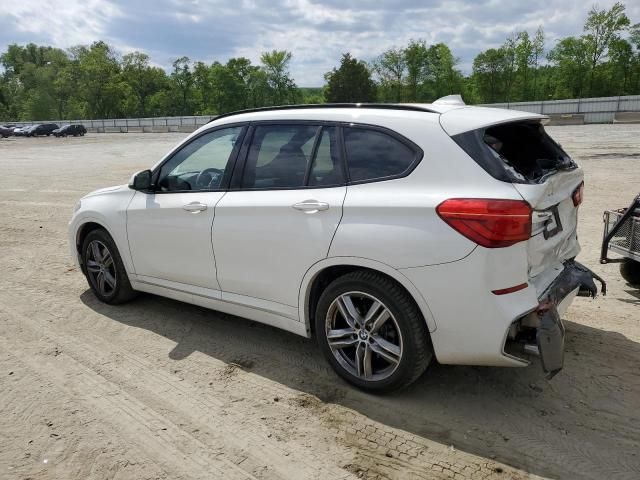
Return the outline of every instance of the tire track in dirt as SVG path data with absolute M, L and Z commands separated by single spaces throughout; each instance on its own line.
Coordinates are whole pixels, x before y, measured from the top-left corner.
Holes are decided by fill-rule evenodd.
M 303 409 L 308 420 L 314 419 L 313 423 L 324 424 L 331 437 L 345 435 L 344 439 L 337 443 L 347 448 L 347 454 L 334 452 L 331 457 L 348 470 L 326 468 L 301 469 L 310 459 L 309 450 L 290 447 L 301 439 L 298 435 L 287 442 L 288 448 L 274 448 L 268 457 L 259 460 L 286 474 L 286 464 L 282 469 L 278 469 L 278 458 L 285 458 L 295 463 L 299 478 L 350 478 L 349 471 L 364 475 L 368 478 L 394 478 L 401 472 L 413 478 L 454 478 L 456 474 L 465 478 L 484 478 L 499 477 L 502 472 L 511 472 L 512 478 L 534 478 L 508 467 L 453 450 L 407 433 L 378 425 L 352 412 L 336 406 L 328 406 L 313 396 L 298 393 L 252 374 L 243 372 L 236 367 L 219 369 L 228 393 L 241 390 L 245 396 L 259 398 L 279 398 L 278 413 L 271 417 L 269 428 L 262 424 L 252 422 L 237 404 L 230 410 L 227 404 L 177 382 L 175 377 L 156 368 L 151 362 L 133 355 L 111 343 L 105 349 L 105 339 L 87 332 L 82 333 L 82 344 L 71 341 L 69 337 L 56 334 L 49 326 L 53 321 L 38 326 L 53 342 L 60 345 L 64 355 L 74 355 L 82 363 L 89 360 L 100 369 L 100 375 L 121 382 L 120 387 L 131 390 L 145 402 L 155 403 L 154 408 L 164 404 L 161 410 L 170 417 L 173 409 L 179 409 L 182 422 L 189 416 L 194 422 L 191 426 L 206 430 L 208 425 L 226 440 L 226 450 L 232 450 L 235 430 L 240 426 L 243 433 L 261 431 L 262 446 L 249 443 L 235 455 L 250 459 L 250 453 L 257 449 L 270 450 L 264 442 L 269 430 L 276 431 L 274 420 L 286 413 L 295 414 Z M 354 435 L 348 435 L 345 426 L 359 424 L 363 426 L 356 436 L 365 442 L 354 440 Z M 280 433 L 273 438 L 287 438 L 286 429 L 295 426 L 281 418 Z M 224 414 L 225 424 L 234 425 L 233 431 L 228 431 L 215 419 Z M 47 307 L 63 316 L 64 308 L 54 308 L 46 303 L 40 307 Z M 4 303 L 13 303 L 10 294 L 0 295 Z M 127 380 L 128 376 L 134 381 L 126 386 Z M 29 321 L 27 316 L 22 316 L 25 322 Z
M 248 479 L 255 480 L 254 476 L 227 460 L 219 458 L 220 452 L 210 455 L 210 447 L 199 442 L 163 416 L 90 369 L 70 355 L 62 353 L 56 362 L 56 368 L 47 368 L 47 373 L 57 386 L 62 388 L 100 416 L 102 421 L 114 426 L 118 432 L 143 449 L 147 455 L 169 470 L 190 478 L 208 479 L 213 475 L 217 477 L 244 480 Z M 43 369 L 38 354 L 27 343 L 20 345 L 19 349 L 13 349 L 14 355 L 30 368 L 37 371 Z M 11 344 L 0 336 L 0 346 L 7 351 L 21 341 L 14 336 Z M 40 346 L 49 342 L 51 338 L 44 336 L 37 342 Z M 3 315 L 15 315 L 2 308 Z
M 245 467 L 252 464 L 255 473 L 268 468 L 270 472 L 267 478 L 291 478 L 293 464 L 301 478 L 350 478 L 349 472 L 314 462 L 298 450 L 270 444 L 267 429 L 248 420 L 244 414 L 227 409 L 225 403 L 210 397 L 202 398 L 199 393 L 177 384 L 175 377 L 155 369 L 152 363 L 132 355 L 112 344 L 106 350 L 104 340 L 89 334 L 83 337 L 83 343 L 73 342 L 72 337 L 59 336 L 46 324 L 35 325 L 34 330 L 40 331 L 44 339 L 60 347 L 67 372 L 58 376 L 60 382 L 70 375 L 76 375 L 87 391 L 98 391 L 110 402 L 95 405 L 106 412 L 121 409 L 135 423 L 141 423 L 140 428 L 135 428 L 144 443 L 150 432 L 157 432 L 162 441 L 186 446 L 181 451 L 185 456 L 188 451 L 206 451 L 216 457 L 231 456 Z M 207 446 L 169 421 L 169 415 L 179 409 L 181 419 L 191 418 L 193 426 L 207 431 Z M 0 310 L 6 316 L 18 317 L 24 326 L 34 323 L 30 318 L 6 306 L 11 301 L 9 294 L 0 294 L 2 300 Z M 230 468 L 233 462 L 220 459 L 219 464 Z M 202 464 L 203 458 L 195 458 L 196 463 Z M 236 478 L 226 473 L 225 478 Z M 277 390 L 280 395 L 284 395 L 283 390 Z M 212 453 L 212 445 L 218 446 Z M 249 475 L 239 478 L 254 478 Z M 166 451 L 172 452 L 166 444 Z M 114 362 L 114 353 L 118 360 Z M 262 434 L 254 433 L 261 430 Z

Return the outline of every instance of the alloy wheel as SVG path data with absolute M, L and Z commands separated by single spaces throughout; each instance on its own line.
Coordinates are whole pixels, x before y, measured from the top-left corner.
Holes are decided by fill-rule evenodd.
M 111 253 L 108 249 L 105 244 L 98 240 L 93 240 L 87 245 L 86 264 L 87 272 L 93 285 L 101 295 L 107 297 L 114 293 L 116 286 L 116 267 Z
M 392 313 L 380 300 L 369 294 L 362 292 L 353 291 L 339 295 L 329 306 L 325 323 L 325 331 L 328 344 L 336 360 L 350 374 L 367 381 L 378 381 L 387 378 L 395 372 L 402 358 L 403 348 L 402 335 L 398 324 Z

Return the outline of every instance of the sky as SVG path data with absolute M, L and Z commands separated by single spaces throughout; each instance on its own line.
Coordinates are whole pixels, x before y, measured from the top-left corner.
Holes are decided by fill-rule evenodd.
M 183 56 L 209 63 L 215 60 L 223 62 L 232 57 L 244 56 L 258 63 L 261 52 L 274 49 L 285 49 L 294 53 L 290 71 L 298 87 L 322 86 L 324 73 L 338 65 L 342 54 L 347 51 L 357 58 L 370 61 L 389 47 L 406 45 L 410 39 L 425 39 L 428 44 L 443 42 L 449 45 L 460 62 L 459 67 L 465 74 L 470 72 L 473 59 L 480 51 L 501 45 L 510 34 L 524 29 L 533 34 L 541 24 L 545 31 L 547 48 L 551 48 L 558 38 L 580 34 L 591 2 L 583 0 L 326 0 L 236 0 L 232 2 L 211 0 L 47 0 L 3 0 L 0 9 L 0 52 L 12 43 L 25 44 L 31 42 L 64 48 L 101 39 L 107 41 L 122 54 L 137 50 L 148 54 L 153 64 L 168 70 L 173 59 Z M 627 13 L 632 23 L 640 22 L 640 0 L 626 0 Z M 615 0 L 598 0 L 599 7 L 609 8 Z

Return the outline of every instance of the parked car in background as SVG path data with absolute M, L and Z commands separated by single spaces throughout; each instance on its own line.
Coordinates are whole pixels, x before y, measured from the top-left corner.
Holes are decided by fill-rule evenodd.
M 28 136 L 50 136 L 54 130 L 58 129 L 60 127 L 54 123 L 47 123 L 45 124 L 40 124 L 36 125 L 29 130 Z
M 25 125 L 27 126 L 14 126 L 13 128 L 13 132 L 14 136 L 27 136 L 27 132 L 33 126 L 29 125 Z
M 65 125 L 57 129 L 52 132 L 54 136 L 59 137 L 65 137 L 70 135 L 73 136 L 84 136 L 87 132 L 86 128 L 82 125 L 78 124 L 72 124 L 68 125 Z
M 35 128 L 39 126 L 39 124 L 36 124 L 32 125 L 27 125 L 19 129 L 19 136 L 30 136 L 31 131 L 35 129 Z
M 12 128 L 5 126 L 0 126 L 0 137 L 5 138 L 6 138 L 13 135 L 14 133 Z
M 139 291 L 162 295 L 272 325 L 307 337 L 316 336 L 323 354 L 339 375 L 360 388 L 375 391 L 393 390 L 410 384 L 423 373 L 433 358 L 444 364 L 525 367 L 530 355 L 539 355 L 549 378 L 562 369 L 565 331 L 561 318 L 575 296 L 596 296 L 595 274 L 574 260 L 580 250 L 576 230 L 583 189 L 583 171 L 543 129 L 544 116 L 527 112 L 465 106 L 459 97 L 422 105 L 348 104 L 270 108 L 222 115 L 192 134 L 150 169 L 134 174 L 129 185 L 100 189 L 79 200 L 69 226 L 70 248 L 97 299 L 112 304 L 128 301 Z

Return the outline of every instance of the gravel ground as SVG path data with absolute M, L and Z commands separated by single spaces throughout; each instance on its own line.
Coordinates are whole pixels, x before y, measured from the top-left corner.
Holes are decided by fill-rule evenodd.
M 640 478 L 640 291 L 624 283 L 615 264 L 598 264 L 603 209 L 626 206 L 640 189 L 640 125 L 593 125 L 547 129 L 585 167 L 586 189 L 579 230 L 583 250 L 579 259 L 609 281 L 608 297 L 576 299 L 568 312 L 565 369 L 551 381 L 546 381 L 538 365 L 520 369 L 440 366 L 436 364 L 410 389 L 394 395 L 376 397 L 354 390 L 338 379 L 321 357 L 313 342 L 260 324 L 145 294 L 130 304 L 114 307 L 97 302 L 68 256 L 66 224 L 77 199 L 95 188 L 126 182 L 132 172 L 153 165 L 183 134 L 105 134 L 74 138 L 0 139 L 0 473 L 1 479 L 15 479 L 360 478 L 376 479 L 461 478 Z

